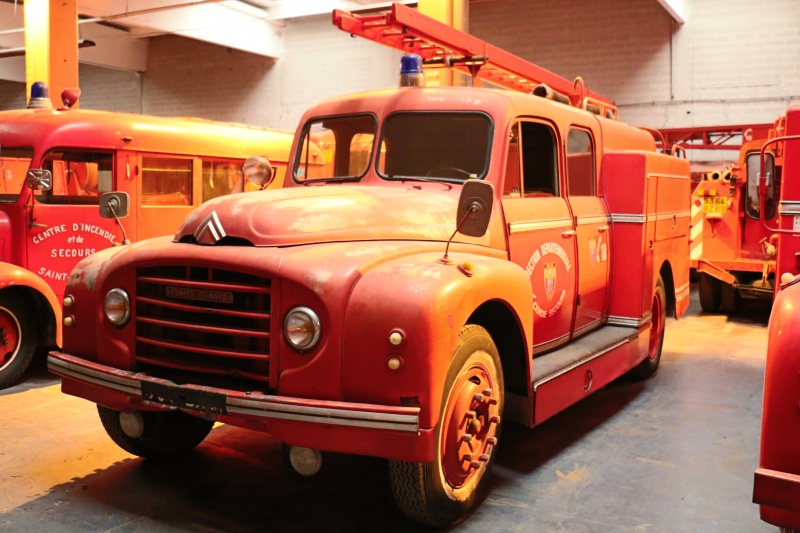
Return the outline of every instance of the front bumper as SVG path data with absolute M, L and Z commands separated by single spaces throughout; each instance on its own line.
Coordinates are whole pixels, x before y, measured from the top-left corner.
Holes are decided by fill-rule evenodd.
M 188 384 L 180 385 L 144 374 L 121 370 L 53 350 L 48 357 L 48 369 L 62 378 L 62 391 L 119 410 L 180 410 L 199 416 L 269 433 L 284 443 L 330 451 L 368 455 L 417 462 L 431 461 L 433 455 L 433 431 L 419 428 L 420 408 L 376 405 L 335 401 L 306 399 L 229 390 Z

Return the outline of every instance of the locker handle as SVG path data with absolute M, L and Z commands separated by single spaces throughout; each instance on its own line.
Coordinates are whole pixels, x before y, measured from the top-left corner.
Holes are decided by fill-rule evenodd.
M 606 231 L 610 228 L 609 227 L 608 225 L 598 226 L 598 232 L 602 232 L 601 233 Z
M 568 238 L 576 235 L 578 233 L 574 230 L 568 230 L 561 233 L 564 238 Z

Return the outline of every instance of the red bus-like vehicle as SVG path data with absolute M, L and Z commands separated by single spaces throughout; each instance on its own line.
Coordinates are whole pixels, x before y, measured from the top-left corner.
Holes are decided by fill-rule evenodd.
M 38 108 L 43 98 L 31 98 L 32 108 L 0 112 L 0 389 L 16 383 L 38 349 L 61 345 L 61 301 L 70 271 L 79 260 L 126 239 L 134 241 L 175 232 L 183 218 L 203 201 L 244 188 L 241 165 L 248 156 L 267 156 L 273 165 L 271 186 L 280 187 L 283 183 L 292 137 L 289 133 L 189 118 L 165 118 L 94 110 Z M 123 228 L 114 220 L 101 218 L 98 211 L 99 196 L 111 190 L 127 193 L 133 206 Z M 28 171 L 45 169 L 50 178 L 43 180 Z

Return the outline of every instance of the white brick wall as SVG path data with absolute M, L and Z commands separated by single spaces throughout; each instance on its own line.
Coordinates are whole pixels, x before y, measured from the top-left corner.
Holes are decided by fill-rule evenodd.
M 800 0 L 685 0 L 685 25 L 677 25 L 655 0 L 490 0 L 470 3 L 470 24 L 472 33 L 570 79 L 581 75 L 589 88 L 618 102 L 623 121 L 654 127 L 700 126 L 772 121 L 792 103 L 800 103 Z M 400 52 L 345 34 L 332 26 L 329 15 L 288 20 L 284 29 L 285 54 L 279 61 L 175 36 L 156 37 L 150 41 L 147 73 L 137 74 L 81 65 L 82 106 L 167 115 L 194 115 L 222 121 L 236 121 L 284 129 L 294 129 L 304 109 L 315 101 L 344 93 L 396 85 Z M 0 81 L 0 110 L 24 106 L 24 84 Z
M 570 79 L 580 74 L 589 88 L 617 101 L 623 121 L 654 127 L 680 127 L 774 121 L 791 103 L 800 103 L 800 2 L 793 0 L 686 0 L 685 24 L 677 25 L 655 0 L 539 0 L 495 0 L 470 4 L 470 28 L 472 33 Z

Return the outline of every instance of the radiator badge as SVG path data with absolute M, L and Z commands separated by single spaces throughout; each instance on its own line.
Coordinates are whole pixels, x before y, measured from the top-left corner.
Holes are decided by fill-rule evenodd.
M 202 222 L 194 233 L 194 237 L 199 244 L 213 245 L 226 236 L 225 231 L 217 215 L 216 211 L 212 211 Z

